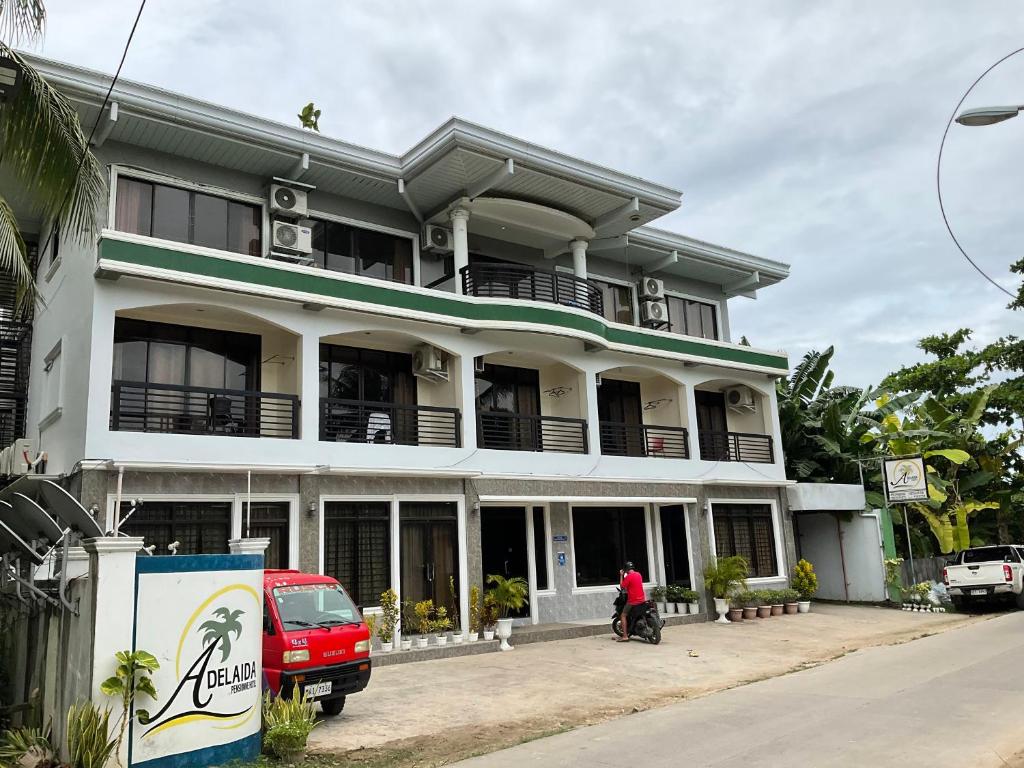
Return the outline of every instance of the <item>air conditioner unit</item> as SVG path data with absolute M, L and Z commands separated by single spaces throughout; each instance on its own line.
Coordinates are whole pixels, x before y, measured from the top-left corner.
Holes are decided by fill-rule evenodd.
M 269 206 L 272 214 L 298 218 L 304 217 L 308 214 L 307 199 L 307 190 L 281 184 L 271 184 L 269 194 Z
M 272 248 L 307 254 L 312 253 L 312 232 L 310 227 L 281 221 L 273 221 Z
M 414 352 L 412 362 L 414 375 L 418 377 L 433 380 L 448 380 L 448 358 L 446 352 L 428 344 L 420 345 Z
M 664 286 L 664 282 L 659 279 L 651 277 L 644 277 L 639 284 L 639 291 L 642 299 L 663 300 L 665 296 Z
M 486 365 L 485 360 L 483 356 L 478 356 L 474 358 L 474 372 L 478 374 L 483 374 L 486 369 Z
M 32 439 L 17 439 L 12 445 L 5 447 L 0 455 L 0 471 L 3 475 L 10 476 L 26 475 L 33 469 L 30 463 L 35 457 L 35 448 Z
M 641 321 L 644 326 L 652 328 L 658 328 L 668 324 L 668 313 L 666 303 L 662 300 L 645 300 L 640 303 L 640 309 Z
M 756 403 L 753 392 L 749 387 L 743 386 L 730 387 L 724 391 L 726 405 L 731 409 L 752 411 L 756 410 Z
M 434 252 L 445 253 L 453 251 L 454 247 L 453 233 L 446 228 L 434 225 L 427 225 L 425 233 L 423 248 Z

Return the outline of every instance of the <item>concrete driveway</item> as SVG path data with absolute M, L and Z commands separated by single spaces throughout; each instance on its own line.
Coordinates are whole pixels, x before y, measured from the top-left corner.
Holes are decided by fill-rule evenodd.
M 644 765 L 653 767 L 687 765 L 714 768 L 772 766 L 955 766 L 959 768 L 1021 765 L 1024 731 L 1021 691 L 1024 687 L 1024 613 L 1015 613 L 898 646 L 867 649 L 827 665 L 526 744 L 462 764 L 466 768 L 520 768 L 524 766 L 619 766 L 626 754 L 635 753 L 638 734 L 642 734 Z
M 722 626 L 712 623 L 666 628 L 662 644 L 656 647 L 639 642 L 615 643 L 609 635 L 523 646 L 515 651 L 384 667 L 375 670 L 367 691 L 351 697 L 342 716 L 325 720 L 312 734 L 310 747 L 319 752 L 344 753 L 357 749 L 414 753 L 427 761 L 479 754 L 547 734 L 694 697 L 820 663 L 859 648 L 905 640 L 984 619 L 950 614 L 919 614 L 879 608 L 816 605 L 811 614 L 779 617 Z

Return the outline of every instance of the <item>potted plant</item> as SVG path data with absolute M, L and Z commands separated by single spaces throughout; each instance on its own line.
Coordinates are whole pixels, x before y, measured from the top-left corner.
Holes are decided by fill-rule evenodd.
M 784 609 L 784 597 L 781 590 L 770 590 L 766 593 L 769 598 L 767 602 L 770 604 L 770 616 L 779 616 L 783 615 Z
M 430 630 L 431 634 L 435 635 L 437 646 L 442 647 L 446 645 L 448 639 L 446 633 L 452 626 L 451 620 L 447 614 L 447 609 L 443 606 L 439 606 L 434 609 L 434 615 L 430 622 Z
M 742 611 L 742 619 L 749 620 L 757 618 L 758 613 L 758 609 L 761 603 L 757 592 L 745 591 L 737 595 L 738 602 Z
M 363 616 L 363 622 L 367 627 L 369 634 L 369 638 L 372 656 L 373 642 L 375 637 L 377 637 L 377 630 L 378 614 L 374 613 L 365 613 Z
M 480 588 L 473 584 L 470 589 L 470 611 L 468 641 L 472 643 L 478 641 L 481 624 L 481 620 L 482 606 L 480 602 Z
M 398 616 L 397 595 L 394 590 L 389 588 L 380 594 L 381 612 L 378 621 L 377 633 L 381 641 L 382 652 L 391 652 L 393 648 L 393 639 L 395 627 L 398 622 Z
M 744 609 L 741 601 L 738 595 L 735 595 L 729 599 L 727 612 L 728 616 L 728 621 L 735 622 L 739 622 L 743 620 L 744 616 Z
M 525 579 L 518 577 L 506 578 L 495 573 L 487 576 L 487 583 L 493 585 L 489 593 L 493 595 L 495 605 L 499 611 L 498 628 L 498 636 L 501 641 L 500 650 L 506 651 L 514 649 L 508 642 L 512 632 L 512 619 L 508 616 L 511 612 L 521 610 L 528 602 L 529 586 Z
M 658 606 L 659 613 L 663 615 L 668 613 L 667 596 L 668 588 L 656 585 L 650 589 L 650 597 Z
M 772 613 L 772 609 L 771 605 L 772 595 L 771 591 L 767 590 L 757 591 L 754 594 L 757 600 L 757 605 L 756 614 L 758 618 L 768 618 Z
M 454 644 L 460 644 L 463 640 L 462 626 L 458 609 L 458 604 L 459 600 L 455 585 L 454 576 L 450 574 L 449 579 L 449 586 L 452 603 L 452 609 L 450 615 L 452 638 Z
M 414 639 L 413 636 L 417 623 L 415 615 L 415 608 L 414 603 L 410 600 L 402 601 L 399 613 L 400 619 L 401 645 L 401 650 L 407 651 L 412 649 Z
M 699 611 L 699 596 L 697 592 L 691 589 L 683 589 L 680 594 L 683 604 L 686 608 L 686 612 L 691 615 L 696 615 Z
M 432 600 L 428 599 L 415 603 L 414 607 L 414 611 L 416 618 L 416 625 L 419 635 L 416 639 L 416 647 L 421 649 L 427 647 L 430 633 L 433 631 L 433 620 L 434 606 Z
M 494 639 L 495 627 L 497 623 L 499 615 L 492 589 L 484 595 L 482 603 L 481 623 L 483 634 L 483 640 L 489 641 Z
M 791 588 L 788 588 L 780 591 L 783 600 L 784 610 L 785 614 L 790 615 L 798 613 L 798 605 L 799 593 L 795 590 Z
M 687 590 L 681 585 L 676 584 L 667 587 L 667 599 L 673 606 L 675 613 L 686 615 L 687 611 L 686 603 L 683 596 Z
M 715 601 L 715 609 L 719 614 L 718 623 L 727 623 L 726 613 L 731 614 L 728 600 L 733 593 L 744 586 L 749 570 L 748 562 L 741 556 L 718 558 L 706 566 L 703 573 L 705 586 L 711 594 Z
M 798 613 L 809 613 L 811 598 L 818 589 L 818 581 L 812 564 L 804 558 L 795 565 L 791 585 L 799 594 Z

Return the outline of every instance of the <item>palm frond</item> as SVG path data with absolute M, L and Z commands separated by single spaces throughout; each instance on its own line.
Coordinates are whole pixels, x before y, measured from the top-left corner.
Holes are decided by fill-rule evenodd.
M 31 266 L 24 242 L 13 210 L 4 198 L 0 196 L 0 273 L 9 274 L 17 283 L 20 296 L 34 293 L 34 283 Z
M 106 201 L 106 186 L 101 165 L 89 149 L 76 112 L 68 100 L 45 81 L 41 75 L 13 50 L 0 42 L 0 54 L 14 59 L 23 72 L 24 85 L 12 101 L 4 105 L 4 118 L 0 127 L 0 161 L 5 171 L 24 187 L 29 205 L 45 220 L 59 218 L 63 226 L 62 234 L 83 244 L 98 232 L 100 208 Z
M 10 41 L 14 45 L 27 41 L 33 40 L 41 36 L 45 27 L 46 13 L 43 0 L 0 0 L 0 36 Z

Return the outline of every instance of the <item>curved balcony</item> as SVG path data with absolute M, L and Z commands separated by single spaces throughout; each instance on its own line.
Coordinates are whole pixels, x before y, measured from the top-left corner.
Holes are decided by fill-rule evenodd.
M 499 263 L 478 263 L 463 267 L 460 271 L 464 294 L 478 297 L 524 299 L 582 308 L 603 317 L 603 300 L 601 290 L 589 281 L 570 274 L 536 269 L 526 265 Z

